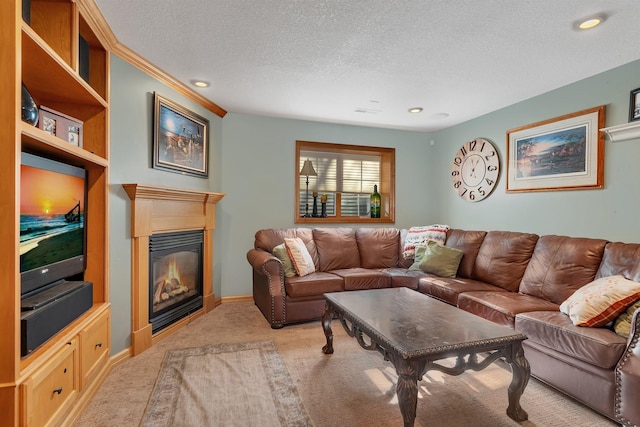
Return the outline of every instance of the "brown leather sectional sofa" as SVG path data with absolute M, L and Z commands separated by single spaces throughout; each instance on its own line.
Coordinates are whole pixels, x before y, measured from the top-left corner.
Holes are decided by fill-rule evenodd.
M 578 288 L 598 278 L 621 274 L 632 281 L 640 281 L 640 244 L 627 244 L 595 239 L 501 231 L 469 231 L 454 229 L 448 231 L 445 245 L 464 252 L 455 278 L 444 278 L 408 268 L 414 261 L 404 259 L 402 253 L 407 230 L 388 228 L 293 228 L 259 230 L 255 236 L 254 248 L 246 256 L 253 269 L 253 295 L 256 304 L 274 329 L 287 324 L 321 318 L 324 306 L 323 293 L 400 286 L 408 287 L 500 324 L 514 328 L 529 337 L 523 344 L 532 375 L 623 425 L 640 425 L 640 309 L 633 316 L 630 338 L 626 339 L 607 327 L 594 328 L 574 326 L 568 316 L 559 311 L 559 305 Z M 305 244 L 316 266 L 316 272 L 302 277 L 285 277 L 281 261 L 271 253 L 274 247 L 283 243 L 285 237 L 300 237 Z

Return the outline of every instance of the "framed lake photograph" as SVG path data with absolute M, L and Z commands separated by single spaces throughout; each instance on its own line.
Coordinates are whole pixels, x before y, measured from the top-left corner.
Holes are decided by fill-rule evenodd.
M 209 124 L 208 120 L 189 110 L 165 98 L 154 92 L 154 128 L 153 151 L 153 168 L 204 178 L 208 177 L 209 129 Z
M 548 120 L 524 126 L 507 131 L 507 193 L 541 191 L 551 191 L 585 189 L 600 189 L 604 187 L 604 134 L 598 130 L 605 125 L 605 106 L 600 106 Z

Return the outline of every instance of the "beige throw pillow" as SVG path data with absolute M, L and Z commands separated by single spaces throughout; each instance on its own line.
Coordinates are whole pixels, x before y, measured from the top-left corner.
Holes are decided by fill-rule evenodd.
M 629 280 L 621 275 L 617 275 L 598 279 L 576 290 L 571 296 L 560 305 L 560 311 L 569 315 L 574 325 L 594 327 L 604 326 L 613 320 L 633 303 L 640 298 L 640 283 Z
M 284 238 L 285 246 L 296 271 L 299 276 L 304 276 L 314 272 L 315 270 L 315 265 L 303 241 L 299 237 L 293 238 Z
M 283 243 L 273 248 L 272 252 L 274 256 L 275 256 L 283 263 L 284 273 L 285 277 L 293 277 L 297 274 L 294 266 L 289 256 L 286 248 L 284 243 Z

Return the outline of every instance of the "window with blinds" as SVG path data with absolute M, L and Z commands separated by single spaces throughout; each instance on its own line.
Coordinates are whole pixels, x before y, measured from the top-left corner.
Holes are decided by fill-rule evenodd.
M 383 222 L 387 222 L 395 216 L 389 212 L 394 191 L 393 178 L 391 171 L 395 169 L 395 149 L 297 141 L 296 157 L 297 161 L 296 175 L 298 180 L 297 191 L 297 211 L 296 218 L 314 218 L 313 222 L 358 222 L 362 219 L 370 219 L 370 197 L 376 184 L 383 198 L 383 204 L 387 213 Z M 308 194 L 307 191 L 307 176 L 302 173 L 305 161 L 310 161 L 316 174 L 308 175 Z M 322 217 L 321 201 L 322 195 L 326 195 L 326 217 Z M 316 198 L 314 211 L 314 194 Z

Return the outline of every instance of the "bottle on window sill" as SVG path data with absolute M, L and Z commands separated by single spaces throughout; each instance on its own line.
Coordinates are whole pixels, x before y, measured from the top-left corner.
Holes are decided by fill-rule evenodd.
M 370 213 L 371 218 L 380 218 L 381 202 L 381 197 L 377 189 L 377 185 L 374 185 L 374 191 L 372 195 L 370 197 Z

